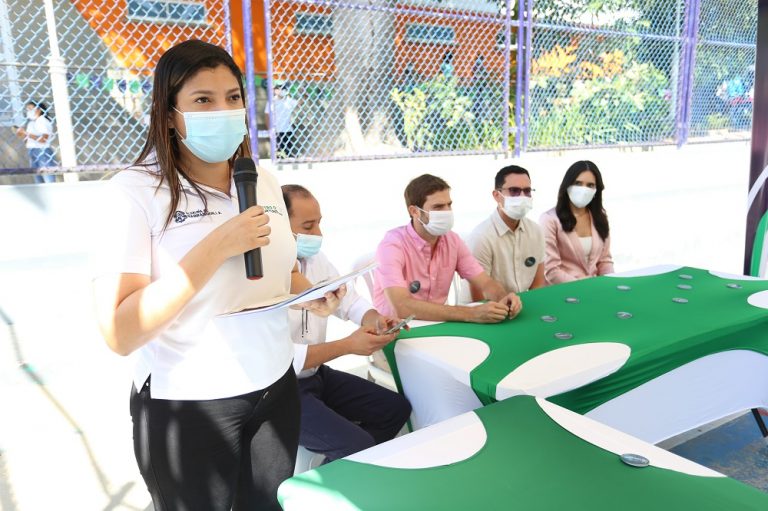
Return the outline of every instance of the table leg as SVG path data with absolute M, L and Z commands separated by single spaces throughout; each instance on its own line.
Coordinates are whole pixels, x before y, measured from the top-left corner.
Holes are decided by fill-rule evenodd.
M 751 409 L 752 413 L 759 427 L 763 437 L 768 437 L 768 428 L 758 409 Z

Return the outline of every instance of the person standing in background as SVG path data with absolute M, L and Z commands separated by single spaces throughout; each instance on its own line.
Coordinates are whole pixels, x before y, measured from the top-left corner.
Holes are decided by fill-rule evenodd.
M 294 131 L 292 118 L 293 112 L 298 104 L 297 100 L 290 96 L 290 93 L 286 84 L 282 82 L 278 82 L 275 86 L 274 91 L 273 102 L 274 119 L 273 126 L 276 138 L 276 149 L 280 158 L 292 158 L 296 156 L 296 141 Z M 271 122 L 269 105 L 268 104 L 265 111 L 269 123 Z
M 52 121 L 48 115 L 48 107 L 44 102 L 30 101 L 26 105 L 25 113 L 27 122 L 25 127 L 17 127 L 16 132 L 18 137 L 24 139 L 29 156 L 30 168 L 35 169 L 57 166 L 55 156 L 51 144 L 54 134 Z M 55 176 L 35 174 L 35 183 L 55 182 Z

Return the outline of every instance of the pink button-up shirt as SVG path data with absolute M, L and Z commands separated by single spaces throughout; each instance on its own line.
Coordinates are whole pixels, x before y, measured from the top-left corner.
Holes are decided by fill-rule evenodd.
M 465 244 L 457 234 L 451 231 L 439 237 L 433 251 L 431 246 L 409 224 L 404 226 L 388 231 L 378 247 L 376 254 L 378 266 L 374 272 L 374 305 L 382 315 L 395 316 L 394 309 L 384 293 L 385 288 L 396 287 L 409 289 L 411 283 L 417 280 L 420 284 L 419 290 L 411 295 L 416 299 L 444 305 L 448 295 L 454 272 L 458 273 L 462 278 L 471 279 L 484 271 Z

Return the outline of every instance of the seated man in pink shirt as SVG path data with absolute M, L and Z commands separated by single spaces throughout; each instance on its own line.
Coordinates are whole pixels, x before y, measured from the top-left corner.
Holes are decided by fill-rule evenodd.
M 436 321 L 458 321 L 482 323 L 496 323 L 516 316 L 523 306 L 516 293 L 507 293 L 502 285 L 487 275 L 458 235 L 450 230 L 454 224 L 449 185 L 439 177 L 426 174 L 412 180 L 405 189 L 405 200 L 411 220 L 409 224 L 389 231 L 379 245 L 376 254 L 377 266 L 374 281 L 374 302 L 376 309 L 385 316 L 404 317 L 414 314 L 417 319 Z M 488 302 L 477 306 L 445 305 L 454 271 L 481 291 Z

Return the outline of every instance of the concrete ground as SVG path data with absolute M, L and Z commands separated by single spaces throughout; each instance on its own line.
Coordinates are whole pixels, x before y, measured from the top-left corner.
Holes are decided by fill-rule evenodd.
M 96 331 L 91 310 L 87 258 L 94 218 L 108 213 L 108 205 L 99 205 L 99 183 L 60 183 L 0 188 L 0 237 L 0 374 L 0 510 L 148 510 L 153 509 L 133 459 L 128 399 L 131 369 L 130 360 L 111 354 Z M 741 142 L 647 150 L 601 150 L 530 154 L 515 162 L 530 169 L 535 190 L 533 218 L 553 205 L 560 179 L 568 165 L 577 159 L 590 158 L 603 170 L 606 183 L 605 204 L 611 220 L 613 250 L 617 271 L 664 263 L 678 263 L 736 273 L 741 273 L 746 205 L 749 144 Z M 372 251 L 386 230 L 407 221 L 401 193 L 408 180 L 425 171 L 441 175 L 453 186 L 457 233 L 466 233 L 493 211 L 491 192 L 493 175 L 506 161 L 487 156 L 341 163 L 275 170 L 281 183 L 298 182 L 310 188 L 320 200 L 324 215 L 325 251 L 343 272 L 359 256 Z M 748 415 L 673 447 L 674 451 L 768 491 L 765 444 Z M 336 367 L 358 369 L 365 361 L 358 357 L 342 357 Z M 341 336 L 350 326 L 332 322 L 330 336 Z M 750 470 L 729 472 L 732 459 Z
M 768 439 L 763 438 L 751 413 L 745 413 L 717 427 L 693 437 L 685 442 L 668 449 L 674 453 L 760 489 L 768 493 Z M 768 413 L 763 411 L 763 421 L 768 422 Z

